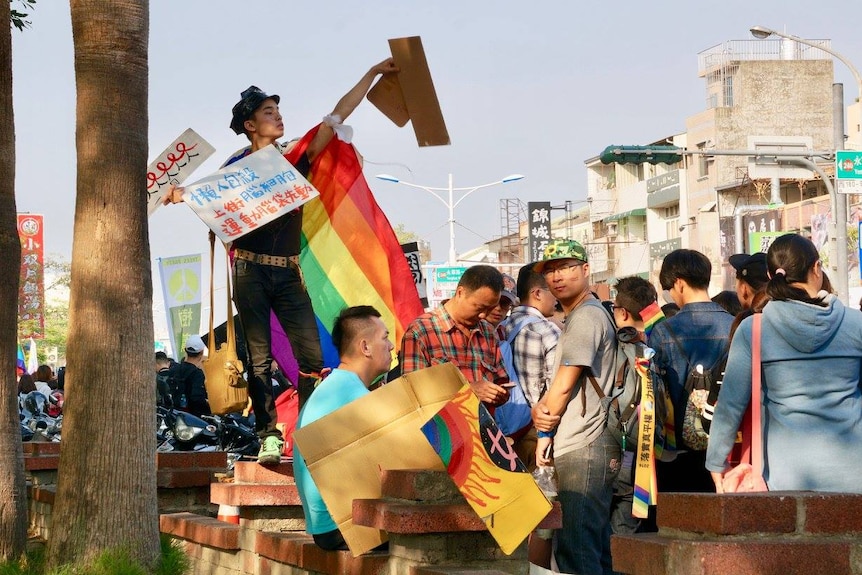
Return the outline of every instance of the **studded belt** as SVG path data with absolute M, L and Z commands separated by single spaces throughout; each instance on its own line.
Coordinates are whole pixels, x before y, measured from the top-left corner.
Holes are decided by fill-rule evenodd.
M 233 254 L 237 259 L 241 259 L 263 265 L 286 268 L 289 264 L 297 268 L 299 267 L 299 255 L 289 256 L 276 256 L 263 254 L 259 254 L 246 250 L 240 249 L 236 249 Z

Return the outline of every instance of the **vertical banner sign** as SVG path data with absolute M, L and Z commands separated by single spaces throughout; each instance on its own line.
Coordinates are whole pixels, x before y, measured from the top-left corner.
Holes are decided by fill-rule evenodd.
M 160 206 L 164 195 L 171 184 L 178 185 L 214 153 L 215 149 L 193 130 L 189 128 L 184 132 L 148 166 L 147 179 L 148 215 L 152 215 Z
M 173 353 L 179 358 L 182 348 L 187 337 L 200 332 L 201 312 L 201 254 L 186 255 L 159 259 L 159 266 L 166 312 L 168 328 Z
M 425 278 L 423 272 L 418 242 L 410 242 L 401 245 L 409 267 L 412 273 L 415 284 L 423 307 L 428 308 L 428 302 Z
M 529 216 L 528 241 L 530 262 L 540 261 L 550 238 L 550 234 L 551 224 L 550 220 L 551 206 L 550 202 L 528 202 L 528 212 Z
M 31 338 L 40 339 L 44 337 L 44 256 L 43 233 L 43 216 L 32 214 L 17 214 L 17 226 L 22 248 L 22 259 L 20 271 L 18 306 L 19 334 L 21 338 Z

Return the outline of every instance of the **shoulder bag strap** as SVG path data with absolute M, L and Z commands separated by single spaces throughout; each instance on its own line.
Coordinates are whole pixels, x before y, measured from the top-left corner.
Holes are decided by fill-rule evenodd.
M 209 232 L 210 250 L 210 302 L 209 325 L 209 331 L 208 346 L 210 353 L 215 352 L 217 348 L 214 331 L 214 262 L 215 240 L 215 234 L 211 231 Z
M 762 446 L 761 407 L 762 370 L 761 357 L 761 327 L 762 313 L 755 313 L 752 326 L 752 398 L 751 402 L 752 414 L 751 461 L 756 476 L 761 476 L 763 471 L 763 450 Z
M 225 245 L 226 260 L 226 279 L 227 311 L 227 328 L 226 332 L 227 340 L 227 349 L 231 351 L 236 355 L 236 341 L 233 310 L 232 303 L 231 274 L 231 264 L 230 255 Z

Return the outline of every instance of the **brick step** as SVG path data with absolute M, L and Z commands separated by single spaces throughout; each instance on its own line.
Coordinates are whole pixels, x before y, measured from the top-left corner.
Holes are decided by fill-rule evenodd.
M 60 442 L 45 442 L 29 441 L 22 443 L 23 451 L 24 455 L 59 455 L 60 451 Z
M 203 467 L 181 468 L 160 468 L 157 469 L 157 487 L 165 488 L 203 487 L 211 485 L 215 479 L 216 474 L 225 472 L 223 467 L 207 468 Z
M 237 461 L 234 466 L 234 481 L 237 483 L 294 484 L 293 462 L 291 458 L 283 458 L 280 464 L 273 466 L 263 466 L 254 461 Z
M 407 534 L 442 533 L 450 532 L 487 531 L 486 524 L 467 503 L 447 504 L 420 504 L 381 499 L 360 499 L 353 502 L 352 515 L 354 524 L 380 529 L 390 533 Z M 553 508 L 536 528 L 557 529 L 562 527 L 562 516 L 559 502 L 555 502 Z
M 301 505 L 296 484 L 275 483 L 269 484 L 260 483 L 256 484 L 244 483 L 213 483 L 210 487 L 210 499 L 213 504 L 221 505 L 246 506 L 296 506 Z
M 409 575 L 511 575 L 507 572 L 496 569 L 489 569 L 453 567 L 436 567 L 432 566 L 424 567 L 419 567 L 413 566 Z
M 58 468 L 59 460 L 59 452 L 56 454 L 24 455 L 24 468 L 26 472 L 39 471 L 55 470 Z
M 160 532 L 201 544 L 224 550 L 240 550 L 239 540 L 240 529 L 238 525 L 220 521 L 216 519 L 185 512 L 159 515 Z
M 161 469 L 168 468 L 189 468 L 193 467 L 210 468 L 221 468 L 221 471 L 225 471 L 227 467 L 227 453 L 222 451 L 193 452 L 175 451 L 173 452 L 156 452 L 156 459 L 157 468 Z
M 312 537 L 305 534 L 291 533 L 257 532 L 254 551 L 264 558 L 261 564 L 261 573 L 269 572 L 269 565 L 264 564 L 265 560 L 291 565 L 310 572 L 333 574 L 368 575 L 386 573 L 389 556 L 387 552 L 373 552 L 354 558 L 349 551 L 325 551 L 314 544 Z
M 438 470 L 381 470 L 381 495 L 385 498 L 391 498 L 412 501 L 420 501 L 432 503 L 460 503 L 466 501 L 447 472 Z
M 851 556 L 855 547 L 853 538 L 813 537 L 793 539 L 776 536 L 740 539 L 709 538 L 693 540 L 687 539 L 673 539 L 651 533 L 626 536 L 616 535 L 612 537 L 611 550 L 614 571 L 638 575 L 678 574 L 721 575 L 732 573 L 736 575 L 781 575 L 817 573 L 827 573 L 835 575 L 856 573 L 851 567 Z
M 826 534 L 862 533 L 862 495 L 803 492 L 765 492 L 744 494 L 672 493 L 661 494 L 657 512 L 657 522 L 660 529 L 674 529 L 693 533 L 723 535 L 804 533 L 817 535 Z

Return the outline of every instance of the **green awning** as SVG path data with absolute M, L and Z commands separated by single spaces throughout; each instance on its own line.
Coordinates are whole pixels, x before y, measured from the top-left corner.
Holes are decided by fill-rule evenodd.
M 638 208 L 631 210 L 611 215 L 605 218 L 604 217 L 604 221 L 616 221 L 624 219 L 630 217 L 646 217 L 646 208 Z

